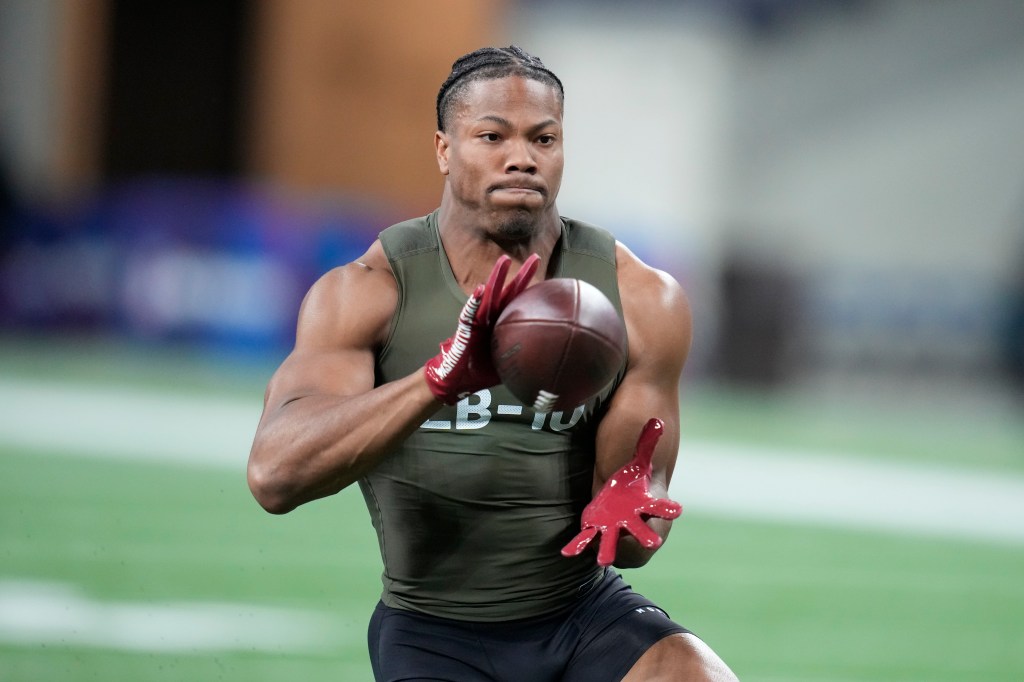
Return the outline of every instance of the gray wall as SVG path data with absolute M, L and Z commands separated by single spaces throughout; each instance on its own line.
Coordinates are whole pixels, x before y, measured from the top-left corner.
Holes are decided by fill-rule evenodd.
M 802 14 L 768 32 L 754 32 L 730 15 L 643 5 L 647 10 L 605 8 L 579 17 L 577 5 L 534 6 L 517 30 L 566 80 L 571 161 L 567 168 L 563 209 L 606 224 L 680 272 L 697 300 L 698 340 L 709 349 L 719 344 L 720 268 L 737 260 L 792 277 L 800 285 L 799 296 L 779 303 L 779 315 L 795 324 L 791 349 L 795 371 L 845 370 L 996 374 L 1005 298 L 1024 261 L 1024 2 L 985 0 L 970 2 L 944 1 L 852 3 L 848 10 Z

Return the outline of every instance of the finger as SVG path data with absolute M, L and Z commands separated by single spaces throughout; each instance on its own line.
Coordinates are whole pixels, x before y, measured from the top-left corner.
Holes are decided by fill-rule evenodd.
M 643 512 L 648 515 L 668 519 L 673 519 L 678 518 L 681 514 L 683 509 L 682 505 L 674 501 L 663 498 L 659 498 L 651 501 Z
M 598 529 L 594 527 L 590 527 L 585 529 L 578 534 L 568 543 L 561 549 L 561 554 L 566 557 L 577 556 L 584 550 L 598 533 Z
M 657 418 L 651 418 L 645 425 L 638 439 L 635 452 L 634 460 L 639 466 L 645 470 L 644 473 L 650 473 L 652 456 L 656 445 L 664 432 L 664 422 Z
M 600 540 L 597 563 L 602 566 L 606 566 L 611 565 L 614 561 L 616 553 L 619 534 L 619 529 L 616 525 L 605 529 Z
M 640 544 L 646 548 L 653 549 L 660 547 L 663 541 L 661 537 L 642 521 L 638 519 L 631 519 L 625 522 L 625 529 L 635 537 Z
M 500 296 L 511 262 L 510 257 L 503 254 L 495 262 L 485 287 L 484 298 L 477 319 L 482 321 L 489 326 L 495 321 L 499 309 L 497 305 L 500 300 Z
M 538 254 L 534 253 L 524 262 L 514 279 L 506 288 L 502 295 L 500 309 L 504 309 L 511 300 L 528 287 L 540 264 L 540 258 Z

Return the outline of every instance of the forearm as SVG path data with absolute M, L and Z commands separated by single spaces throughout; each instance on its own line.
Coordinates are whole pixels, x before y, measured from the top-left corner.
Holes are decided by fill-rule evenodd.
M 383 385 L 363 394 L 348 397 L 313 395 L 290 400 L 266 414 L 258 429 L 250 455 L 248 473 L 250 489 L 261 505 L 272 513 L 285 513 L 304 503 L 336 493 L 356 481 L 390 453 L 437 409 L 438 405 L 419 372 L 403 379 Z

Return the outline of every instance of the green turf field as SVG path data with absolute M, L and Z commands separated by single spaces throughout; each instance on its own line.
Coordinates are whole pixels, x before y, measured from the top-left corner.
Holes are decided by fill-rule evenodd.
M 281 518 L 267 515 L 250 499 L 242 470 L 89 458 L 0 443 L 0 681 L 72 680 L 370 680 L 364 628 L 378 594 L 380 565 L 372 530 L 357 489 L 311 504 Z M 649 566 L 626 574 L 634 586 L 656 598 L 671 614 L 709 640 L 745 682 L 1014 681 L 1024 680 L 1024 545 L 931 539 L 907 535 L 731 520 L 689 513 L 676 526 L 670 541 Z M 939 435 L 948 444 L 937 459 L 1022 475 L 1019 424 L 982 415 L 975 423 L 924 427 L 918 418 L 895 419 L 886 411 L 861 413 L 861 427 L 847 419 L 830 433 L 827 418 L 807 425 L 808 405 L 696 392 L 690 399 L 690 428 L 702 438 L 764 439 L 776 443 L 864 450 L 868 457 L 892 456 L 921 461 Z M 266 369 L 259 366 L 210 374 L 209 359 L 123 354 L 92 347 L 32 349 L 21 342 L 0 347 L 0 374 L 139 385 L 185 395 L 233 395 L 261 389 Z M 173 608 L 214 604 L 244 619 L 219 626 L 229 645 L 217 648 L 175 643 L 174 623 L 194 623 Z M 47 602 L 23 598 L 41 590 L 56 590 L 55 604 L 87 605 L 63 634 L 33 630 Z M 257 607 L 276 607 L 321 624 L 331 639 L 306 646 L 287 641 L 296 627 Z M 146 623 L 169 623 L 167 630 L 143 638 Z M 93 637 L 105 630 L 122 633 L 122 640 Z M 973 453 L 953 447 L 961 442 L 978 445 Z M 59 589 L 72 590 L 76 598 L 62 602 Z M 250 626 L 268 636 L 244 635 Z

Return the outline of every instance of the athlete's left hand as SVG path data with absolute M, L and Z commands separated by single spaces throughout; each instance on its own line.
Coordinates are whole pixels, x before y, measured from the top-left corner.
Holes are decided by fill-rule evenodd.
M 653 549 L 660 547 L 663 541 L 644 521 L 651 516 L 675 520 L 682 512 L 682 505 L 669 499 L 652 497 L 649 488 L 652 470 L 652 459 L 654 448 L 664 431 L 664 424 L 660 419 L 652 418 L 645 425 L 638 440 L 633 459 L 607 480 L 598 494 L 582 512 L 582 531 L 560 551 L 566 557 L 579 555 L 597 535 L 601 534 L 597 562 L 604 567 L 614 563 L 620 531 L 625 530 L 636 538 L 644 548 Z

